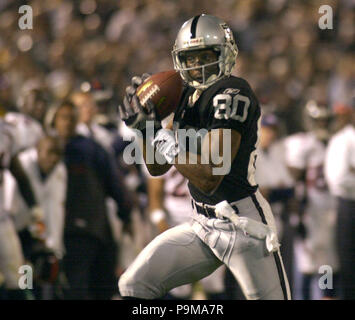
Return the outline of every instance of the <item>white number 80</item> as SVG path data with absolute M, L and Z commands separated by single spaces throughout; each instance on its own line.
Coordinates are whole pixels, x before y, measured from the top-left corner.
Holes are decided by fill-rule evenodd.
M 217 119 L 229 119 L 229 118 L 243 122 L 247 119 L 248 111 L 250 104 L 250 99 L 247 97 L 239 94 L 232 96 L 228 94 L 219 94 L 214 97 L 213 101 L 213 105 L 216 109 L 214 116 Z M 233 104 L 231 103 L 233 99 Z

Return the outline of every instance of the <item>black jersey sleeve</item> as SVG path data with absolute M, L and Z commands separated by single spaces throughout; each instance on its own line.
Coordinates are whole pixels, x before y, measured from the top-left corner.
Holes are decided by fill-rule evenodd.
M 220 88 L 210 99 L 208 105 L 208 109 L 206 117 L 207 121 L 206 126 L 208 130 L 220 128 L 229 129 L 234 129 L 243 135 L 247 131 L 254 116 L 257 103 L 255 96 L 250 88 L 243 86 L 239 87 L 235 85 L 233 87 L 227 88 Z

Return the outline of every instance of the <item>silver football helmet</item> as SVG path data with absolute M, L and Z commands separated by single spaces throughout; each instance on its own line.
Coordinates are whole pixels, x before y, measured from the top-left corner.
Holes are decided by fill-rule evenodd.
M 174 66 L 175 70 L 179 71 L 183 80 L 191 86 L 197 89 L 204 90 L 219 80 L 230 75 L 235 65 L 238 49 L 231 30 L 225 22 L 214 16 L 202 14 L 187 21 L 183 24 L 179 31 L 172 51 Z M 187 67 L 183 57 L 186 52 L 193 50 L 200 50 L 203 49 L 213 49 L 217 54 L 217 60 L 213 62 L 192 67 Z M 188 71 L 201 69 L 202 76 L 202 80 L 197 80 L 192 77 Z M 210 75 L 206 74 L 206 68 L 214 65 L 218 65 L 218 73 Z
M 305 106 L 307 114 L 310 118 L 315 120 L 320 119 L 327 119 L 331 117 L 331 111 L 326 107 L 328 106 L 317 103 L 315 100 L 309 100 L 306 104 L 306 106 Z
M 328 140 L 331 134 L 330 127 L 330 122 L 332 118 L 332 113 L 328 107 L 324 104 L 319 103 L 314 100 L 308 100 L 305 106 L 305 114 L 306 118 L 305 121 L 306 129 L 314 132 L 318 139 L 324 141 Z

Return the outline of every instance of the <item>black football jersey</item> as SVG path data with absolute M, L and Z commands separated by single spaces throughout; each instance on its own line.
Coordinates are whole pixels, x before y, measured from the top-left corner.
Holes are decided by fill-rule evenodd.
M 228 129 L 233 129 L 237 131 L 241 134 L 241 141 L 239 149 L 236 156 L 231 165 L 231 169 L 229 173 L 225 175 L 220 185 L 212 195 L 205 194 L 189 182 L 189 188 L 191 195 L 195 201 L 213 205 L 225 200 L 232 202 L 246 197 L 254 193 L 257 188 L 254 178 L 256 155 L 256 146 L 258 138 L 258 124 L 261 113 L 259 104 L 256 97 L 248 83 L 242 78 L 232 76 L 219 81 L 202 92 L 200 96 L 193 106 L 189 106 L 189 97 L 194 93 L 195 89 L 191 87 L 186 87 L 183 92 L 178 108 L 175 113 L 174 120 L 174 129 L 186 129 L 193 128 L 197 131 L 204 128 L 208 130 L 221 128 Z

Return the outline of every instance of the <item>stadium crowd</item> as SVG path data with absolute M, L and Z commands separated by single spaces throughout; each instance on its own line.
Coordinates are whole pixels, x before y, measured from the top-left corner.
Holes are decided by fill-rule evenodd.
M 354 231 L 355 167 L 354 160 L 338 159 L 350 163 L 348 175 L 350 190 L 347 194 L 338 192 L 336 178 L 325 172 L 331 196 L 335 201 L 342 200 L 339 205 L 331 204 L 334 214 L 327 229 L 335 237 L 349 227 L 350 231 L 337 240 L 320 235 L 315 244 L 333 251 L 336 257 L 332 260 L 317 259 L 314 255 L 305 253 L 312 223 L 306 222 L 311 210 L 307 205 L 307 189 L 314 165 L 300 155 L 306 144 L 297 140 L 297 132 L 317 132 L 323 148 L 310 150 L 320 156 L 317 167 L 334 168 L 334 138 L 354 152 L 354 141 L 347 144 L 340 142 L 342 130 L 353 127 L 355 75 L 354 46 L 354 2 L 350 0 L 331 1 L 241 0 L 216 0 L 211 9 L 211 1 L 137 0 L 82 0 L 78 1 L 2 0 L 0 4 L 0 115 L 14 130 L 16 138 L 15 158 L 22 164 L 34 191 L 32 197 L 25 197 L 10 172 L 4 173 L 4 205 L 19 238 L 12 241 L 0 234 L 0 250 L 17 251 L 16 265 L 31 264 L 34 268 L 34 290 L 22 290 L 17 287 L 18 270 L 0 260 L 0 299 L 119 299 L 117 280 L 124 269 L 160 229 L 149 217 L 149 185 L 146 173 L 140 165 L 128 165 L 122 157 L 129 133 L 117 116 L 116 109 L 132 76 L 147 72 L 154 73 L 173 68 L 171 52 L 177 31 L 183 22 L 196 14 L 209 13 L 220 17 L 232 27 L 239 50 L 235 75 L 247 79 L 263 107 L 264 116 L 262 125 L 265 141 L 261 148 L 263 162 L 272 164 L 261 167 L 259 172 L 260 188 L 273 204 L 273 209 L 279 220 L 286 268 L 294 295 L 297 299 L 328 298 L 355 298 L 354 287 L 343 288 L 344 283 L 354 283 L 353 266 Z M 331 265 L 334 270 L 334 290 L 311 292 L 312 275 L 318 274 L 319 265 Z M 18 25 L 20 5 L 30 5 L 33 11 L 33 29 L 21 30 Z M 333 13 L 333 29 L 321 29 L 317 23 L 321 15 L 317 9 L 324 4 L 330 5 Z M 224 281 L 228 298 L 240 297 L 237 286 L 226 274 Z M 270 171 L 277 172 L 283 165 L 285 170 L 279 180 L 266 174 Z M 326 115 L 314 115 L 311 103 Z M 339 219 L 339 209 L 348 213 L 344 219 Z M 348 252 L 338 258 L 339 246 Z M 36 166 L 39 175 L 33 174 Z M 317 120 L 327 120 L 323 125 Z M 0 225 L 4 219 L 0 214 Z

